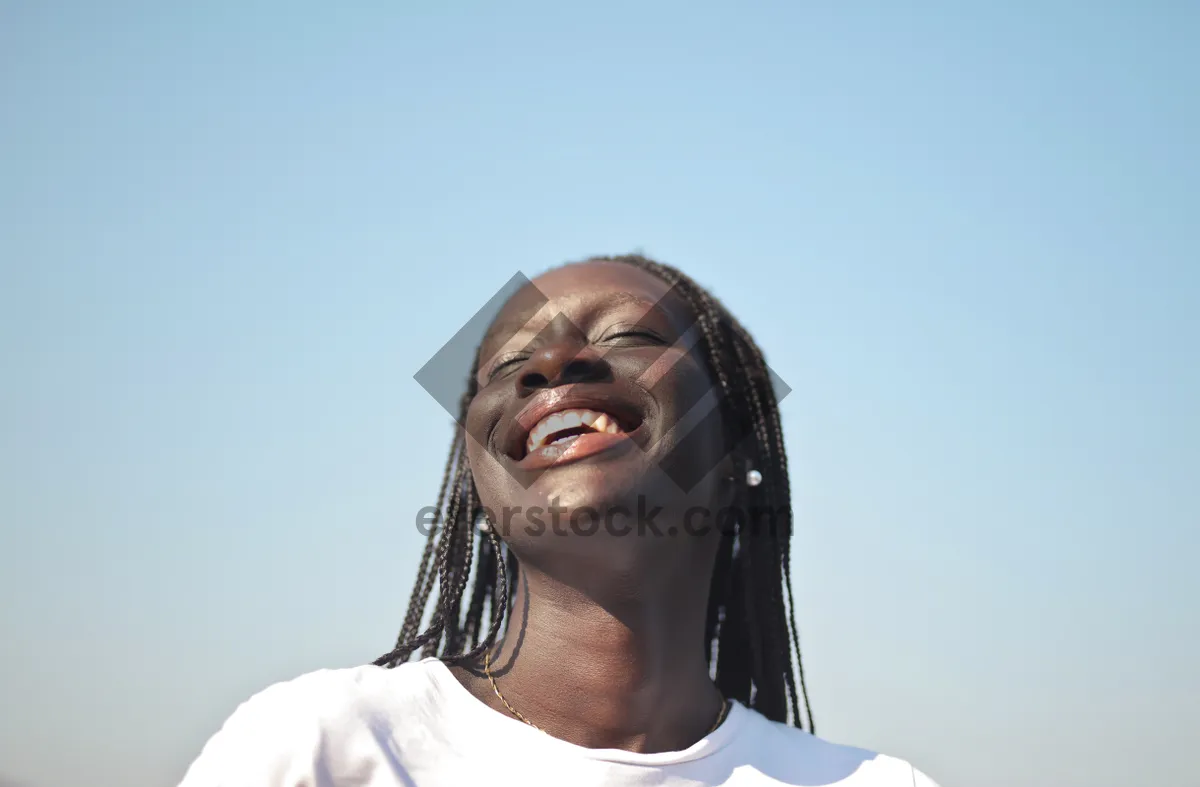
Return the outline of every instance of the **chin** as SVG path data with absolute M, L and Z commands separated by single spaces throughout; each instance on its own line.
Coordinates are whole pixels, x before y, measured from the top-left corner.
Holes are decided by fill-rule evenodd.
M 615 463 L 593 464 L 581 464 L 560 468 L 547 472 L 533 484 L 529 491 L 546 502 L 557 500 L 557 505 L 573 510 L 588 509 L 602 512 L 615 506 L 636 505 L 637 497 L 641 491 L 639 481 L 645 474 L 646 469 L 640 466 L 619 466 Z

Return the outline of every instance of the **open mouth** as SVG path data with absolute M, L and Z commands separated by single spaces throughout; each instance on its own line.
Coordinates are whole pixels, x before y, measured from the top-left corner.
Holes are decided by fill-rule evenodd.
M 547 415 L 537 422 L 530 431 L 525 442 L 525 456 L 550 448 L 565 450 L 568 445 L 586 435 L 606 434 L 611 435 L 624 435 L 625 431 L 616 417 L 608 413 L 589 409 L 568 409 Z
M 572 384 L 539 393 L 513 418 L 500 441 L 501 451 L 522 470 L 539 470 L 591 457 L 601 453 L 607 455 L 636 444 L 631 438 L 642 432 L 647 411 L 646 399 L 634 391 L 607 384 L 600 390 L 590 390 L 582 384 Z

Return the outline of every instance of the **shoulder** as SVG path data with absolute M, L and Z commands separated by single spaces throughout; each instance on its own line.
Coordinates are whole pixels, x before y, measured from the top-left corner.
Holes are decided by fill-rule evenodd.
M 240 704 L 208 742 L 188 771 L 180 787 L 204 787 L 217 784 L 275 784 L 296 776 L 296 767 L 313 767 L 327 751 L 337 751 L 343 744 L 371 736 L 384 724 L 394 724 L 409 711 L 421 708 L 431 690 L 427 664 L 418 661 L 389 670 L 371 665 L 351 668 L 320 670 L 269 686 Z
M 412 663 L 390 670 L 372 665 L 341 669 L 325 669 L 305 674 L 293 679 L 276 683 L 252 696 L 239 706 L 226 723 L 225 727 L 256 726 L 266 722 L 288 726 L 305 725 L 315 722 L 333 722 L 362 713 L 370 714 L 413 698 L 412 694 L 419 693 L 422 664 Z
M 391 669 L 370 665 L 339 669 L 322 669 L 274 684 L 254 695 L 239 707 L 234 716 L 283 715 L 294 717 L 330 718 L 357 712 L 373 712 L 424 700 L 433 691 L 431 678 L 432 660 L 404 663 Z
M 825 740 L 805 731 L 769 720 L 751 710 L 747 715 L 747 738 L 758 752 L 757 761 L 761 762 L 764 774 L 786 784 L 822 784 L 861 787 L 939 787 L 934 781 L 905 760 L 866 749 Z

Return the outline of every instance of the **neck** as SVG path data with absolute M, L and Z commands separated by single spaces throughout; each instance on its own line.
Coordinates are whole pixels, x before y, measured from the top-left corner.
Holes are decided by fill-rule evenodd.
M 623 594 L 621 601 L 599 601 L 585 592 L 522 565 L 512 619 L 491 663 L 490 671 L 506 701 L 532 723 L 555 737 L 589 748 L 617 748 L 644 752 L 684 750 L 709 731 L 721 711 L 722 699 L 710 679 L 702 646 L 705 618 L 707 587 L 693 588 L 694 582 L 674 583 L 673 592 L 659 588 L 643 594 Z M 459 677 L 476 696 L 501 712 L 508 714 L 486 678 L 459 673 Z

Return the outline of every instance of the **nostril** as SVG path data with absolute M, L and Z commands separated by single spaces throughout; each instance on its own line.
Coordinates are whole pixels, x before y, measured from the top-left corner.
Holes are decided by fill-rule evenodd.
M 574 359 L 565 366 L 563 372 L 563 376 L 567 378 L 573 378 L 586 376 L 590 371 L 593 365 L 590 361 L 582 359 Z
M 521 377 L 521 382 L 524 387 L 532 389 L 545 387 L 549 382 L 547 377 L 537 372 L 529 372 Z

